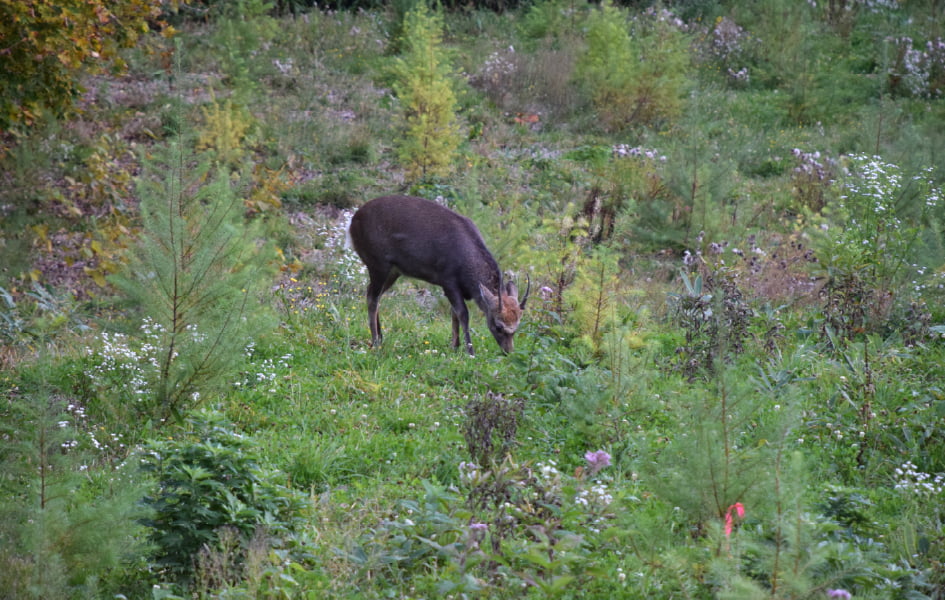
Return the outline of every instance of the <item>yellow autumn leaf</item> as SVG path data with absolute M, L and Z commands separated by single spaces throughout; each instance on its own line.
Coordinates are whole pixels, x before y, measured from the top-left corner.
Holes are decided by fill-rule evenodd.
M 38 238 L 44 242 L 48 240 L 48 224 L 38 224 L 36 225 L 32 225 L 31 227 Z
M 106 282 L 104 274 L 100 270 L 92 269 L 88 267 L 84 267 L 84 271 L 98 286 L 102 287 L 106 287 Z

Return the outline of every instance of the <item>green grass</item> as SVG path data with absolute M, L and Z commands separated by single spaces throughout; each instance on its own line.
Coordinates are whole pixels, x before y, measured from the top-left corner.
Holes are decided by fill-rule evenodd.
M 945 531 L 939 474 L 945 473 L 942 205 L 911 225 L 922 244 L 888 257 L 890 289 L 875 290 L 876 265 L 855 263 L 857 243 L 832 252 L 831 244 L 860 230 L 809 207 L 805 193 L 818 191 L 831 208 L 843 190 L 829 181 L 803 191 L 794 149 L 841 161 L 844 153 L 878 154 L 911 177 L 930 165 L 929 184 L 941 185 L 942 100 L 891 94 L 881 52 L 885 34 L 935 37 L 928 20 L 862 12 L 849 37 L 837 34 L 809 7 L 734 6 L 730 14 L 765 44 L 786 14 L 798 28 L 741 56 L 756 78 L 732 84 L 720 62 L 705 59 L 704 32 L 689 30 L 693 62 L 685 67 L 680 115 L 604 125 L 570 75 L 584 45 L 582 23 L 591 7 L 550 4 L 503 16 L 467 11 L 446 15 L 446 39 L 460 77 L 459 115 L 468 133 L 451 176 L 410 182 L 394 151 L 403 135 L 401 102 L 392 94 L 396 11 L 317 11 L 298 18 L 231 17 L 181 25 L 180 60 L 167 72 L 158 53 L 136 49 L 128 55 L 135 80 L 97 79 L 93 88 L 110 98 L 77 118 L 24 133 L 4 158 L 3 222 L 0 315 L 0 494 L 0 587 L 22 597 L 235 598 L 824 598 L 830 589 L 849 589 L 857 599 L 941 597 Z M 248 318 L 275 313 L 278 326 L 255 339 L 227 380 L 161 423 L 126 388 L 134 369 L 93 379 L 107 354 L 105 332 L 129 333 L 125 367 L 137 366 L 139 319 L 110 286 L 98 287 L 90 278 L 116 267 L 138 224 L 132 174 L 172 140 L 220 139 L 228 132 L 204 118 L 215 99 L 232 105 L 248 132 L 229 167 L 233 185 L 282 252 L 281 272 Z M 439 290 L 402 280 L 380 302 L 385 344 L 371 349 L 362 274 L 352 253 L 341 248 L 342 211 L 378 194 L 403 192 L 443 198 L 477 223 L 504 270 L 531 277 L 532 294 L 511 355 L 502 355 L 470 302 L 475 358 L 451 349 L 450 308 Z M 227 548 L 213 529 L 196 580 L 181 580 L 154 564 L 145 526 L 128 516 L 141 497 L 162 493 L 136 468 L 148 443 L 195 444 L 189 409 L 200 406 L 243 437 L 263 467 L 305 500 L 300 520 L 272 522 L 233 502 L 187 522 L 199 532 L 216 517 L 259 534 Z M 619 143 L 667 156 L 645 163 L 610 153 Z M 484 79 L 494 52 L 508 59 L 515 73 Z M 911 180 L 896 198 L 922 207 L 921 183 Z M 612 464 L 593 474 L 584 453 L 607 450 Z M 112 518 L 121 525 L 107 546 L 94 536 Z M 726 516 L 738 502 L 746 511 L 726 534 Z M 460 464 L 488 455 L 475 476 Z M 46 490 L 75 489 L 47 504 Z M 685 267 L 684 252 L 705 261 Z M 822 295 L 826 281 L 846 282 Z M 130 554 L 111 552 L 127 540 Z M 849 263 L 828 259 L 845 250 Z

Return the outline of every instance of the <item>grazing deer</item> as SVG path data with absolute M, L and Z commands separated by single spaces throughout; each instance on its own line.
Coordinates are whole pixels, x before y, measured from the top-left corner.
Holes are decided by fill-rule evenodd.
M 469 315 L 465 300 L 473 299 L 485 315 L 488 327 L 502 350 L 507 353 L 513 350 L 513 336 L 517 328 L 528 297 L 530 282 L 520 303 L 517 298 L 517 287 L 511 282 L 503 284 L 501 272 L 496 261 L 487 248 L 480 233 L 471 220 L 431 201 L 411 196 L 393 195 L 376 198 L 363 205 L 354 215 L 348 229 L 348 240 L 366 266 L 370 277 L 366 293 L 369 323 L 373 347 L 380 345 L 383 338 L 378 309 L 379 298 L 402 275 L 422 280 L 441 287 L 452 307 L 452 347 L 459 348 L 459 328 L 462 327 L 468 354 L 474 354 L 469 331 Z

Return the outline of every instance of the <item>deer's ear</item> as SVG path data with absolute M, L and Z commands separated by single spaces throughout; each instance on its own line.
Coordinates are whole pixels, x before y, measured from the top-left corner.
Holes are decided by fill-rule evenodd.
M 496 296 L 487 288 L 480 282 L 479 287 L 480 293 L 486 305 L 493 307 L 497 307 L 498 304 Z

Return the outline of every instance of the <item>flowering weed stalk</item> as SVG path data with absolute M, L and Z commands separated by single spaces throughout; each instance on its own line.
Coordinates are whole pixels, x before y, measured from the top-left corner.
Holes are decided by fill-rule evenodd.
M 356 254 L 347 236 L 348 227 L 354 214 L 353 210 L 344 210 L 336 224 L 330 226 L 326 225 L 321 233 L 324 237 L 324 244 L 330 269 L 339 288 L 345 292 L 363 285 L 366 272 L 366 268 Z
M 823 224 L 817 234 L 819 238 L 818 259 L 824 270 L 825 285 L 822 295 L 826 298 L 824 328 L 828 335 L 839 334 L 844 340 L 884 323 L 896 301 L 902 285 L 911 279 L 917 291 L 928 269 L 920 264 L 925 233 L 933 214 L 941 205 L 941 190 L 934 185 L 929 170 L 908 179 L 897 165 L 885 162 L 877 156 L 853 155 L 846 158 L 839 199 L 823 210 L 831 221 Z
M 907 461 L 899 467 L 895 469 L 897 479 L 894 489 L 922 495 L 935 496 L 941 494 L 945 487 L 945 474 L 941 473 L 934 475 L 920 471 L 911 461 Z
M 926 98 L 939 98 L 945 90 L 945 40 L 938 38 L 928 40 L 924 46 L 915 47 L 914 41 L 908 37 L 898 37 L 885 40 L 893 45 L 896 55 L 894 63 L 888 70 L 889 84 L 892 91 Z
M 159 361 L 162 327 L 149 318 L 145 318 L 140 327 L 138 336 L 133 337 L 120 333 L 102 332 L 96 343 L 85 348 L 86 355 L 91 358 L 92 366 L 85 372 L 90 381 L 102 397 L 113 399 L 118 404 L 130 403 L 140 411 L 147 411 L 147 404 L 160 371 Z
M 854 268 L 864 265 L 877 280 L 878 287 L 883 288 L 902 276 L 905 267 L 912 263 L 919 241 L 920 228 L 928 219 L 932 211 L 941 204 L 941 191 L 932 185 L 930 172 L 925 172 L 908 181 L 898 166 L 875 156 L 853 155 L 848 158 L 846 174 L 842 183 L 842 193 L 836 208 L 830 212 L 835 224 L 829 233 L 833 246 L 829 256 L 831 263 L 843 268 Z M 910 188 L 918 188 L 914 193 Z

